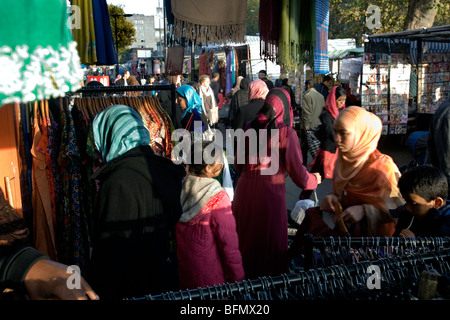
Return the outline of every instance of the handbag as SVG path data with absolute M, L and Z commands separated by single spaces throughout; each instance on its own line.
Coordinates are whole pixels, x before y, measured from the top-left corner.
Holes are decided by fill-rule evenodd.
M 317 151 L 321 143 L 319 139 L 315 136 L 314 131 L 310 130 L 306 130 L 306 133 L 308 148 L 310 152 L 313 159 L 314 159 L 317 153 Z

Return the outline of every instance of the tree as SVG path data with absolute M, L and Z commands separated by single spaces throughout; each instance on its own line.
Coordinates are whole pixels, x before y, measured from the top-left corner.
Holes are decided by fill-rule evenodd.
M 133 24 L 129 21 L 123 16 L 125 13 L 122 5 L 113 5 L 109 4 L 108 7 L 113 37 L 115 42 L 117 41 L 117 44 L 119 61 L 121 61 L 128 48 L 135 40 L 136 31 Z M 116 33 L 118 38 L 116 40 Z M 117 34 L 116 32 L 116 26 L 117 27 Z M 120 15 L 116 17 L 113 16 Z
M 449 24 L 450 10 L 450 0 L 364 0 L 330 0 L 330 19 L 329 38 L 354 38 L 359 45 L 361 41 L 362 34 L 370 34 L 395 32 L 423 27 L 429 27 L 436 25 Z M 376 5 L 379 9 L 381 26 L 376 29 L 369 29 L 366 25 L 367 20 L 372 18 L 373 13 L 368 11 L 369 5 Z M 429 4 L 424 6 L 425 3 Z
M 246 35 L 253 35 L 253 36 L 258 34 L 259 28 L 258 21 L 259 23 L 259 0 L 248 0 L 247 3 L 247 8 L 246 29 Z

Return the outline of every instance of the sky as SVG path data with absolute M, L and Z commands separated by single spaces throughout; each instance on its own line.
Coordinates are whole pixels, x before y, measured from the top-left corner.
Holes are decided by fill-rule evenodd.
M 124 12 L 127 14 L 134 14 L 155 15 L 156 13 L 156 6 L 158 5 L 158 1 L 160 1 L 162 7 L 163 0 L 107 0 L 107 4 L 120 5 L 124 5 Z

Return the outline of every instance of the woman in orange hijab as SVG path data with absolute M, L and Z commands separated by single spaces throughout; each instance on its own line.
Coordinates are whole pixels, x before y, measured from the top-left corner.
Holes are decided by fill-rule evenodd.
M 337 227 L 330 229 L 326 223 L 322 220 L 321 211 L 325 211 L 334 215 L 334 222 L 338 227 L 338 220 L 342 218 L 351 236 L 386 236 L 391 237 L 395 229 L 395 222 L 388 210 L 403 205 L 403 200 L 397 186 L 397 182 L 400 176 L 400 171 L 390 156 L 383 154 L 376 149 L 381 135 L 382 125 L 380 118 L 374 114 L 360 107 L 350 106 L 341 111 L 334 124 L 335 136 L 334 136 L 338 149 L 338 153 L 333 175 L 333 192 L 322 199 L 320 208 L 312 208 L 307 210 L 303 221 L 298 229 L 295 244 L 290 248 L 294 251 L 299 249 L 300 240 L 306 232 L 316 237 L 331 236 L 344 236 L 343 231 Z M 336 203 L 341 205 L 343 212 L 339 215 L 335 214 L 338 209 Z

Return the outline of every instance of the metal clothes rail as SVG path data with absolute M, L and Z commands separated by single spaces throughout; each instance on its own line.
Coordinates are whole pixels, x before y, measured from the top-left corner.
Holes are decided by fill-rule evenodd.
M 360 280 L 365 277 L 367 278 L 367 271 L 369 267 L 378 266 L 382 274 L 386 274 L 385 278 L 394 277 L 407 277 L 410 272 L 414 274 L 416 278 L 420 277 L 419 266 L 426 270 L 432 263 L 439 264 L 441 270 L 447 273 L 450 269 L 448 262 L 450 255 L 450 248 L 438 251 L 434 251 L 418 254 L 412 254 L 407 256 L 387 258 L 350 265 L 338 265 L 332 266 L 318 270 L 307 270 L 296 273 L 284 274 L 277 276 L 261 277 L 256 279 L 205 287 L 201 288 L 174 292 L 169 292 L 156 295 L 148 295 L 136 298 L 128 298 L 124 300 L 191 300 L 195 299 L 206 300 L 232 300 L 237 297 L 247 294 L 251 294 L 261 300 L 267 300 L 269 296 L 263 293 L 274 290 L 280 293 L 279 296 L 286 294 L 285 298 L 289 300 L 289 294 L 281 290 L 301 286 L 320 287 L 320 290 L 329 290 L 324 288 L 330 288 L 334 282 L 359 276 Z
M 81 88 L 75 93 L 81 93 L 84 98 L 85 94 L 94 93 L 113 93 L 129 91 L 153 91 L 170 90 L 171 94 L 172 120 L 175 127 L 177 122 L 175 121 L 176 113 L 176 88 L 175 84 L 170 84 L 166 85 L 146 85 L 124 86 L 90 86 Z

